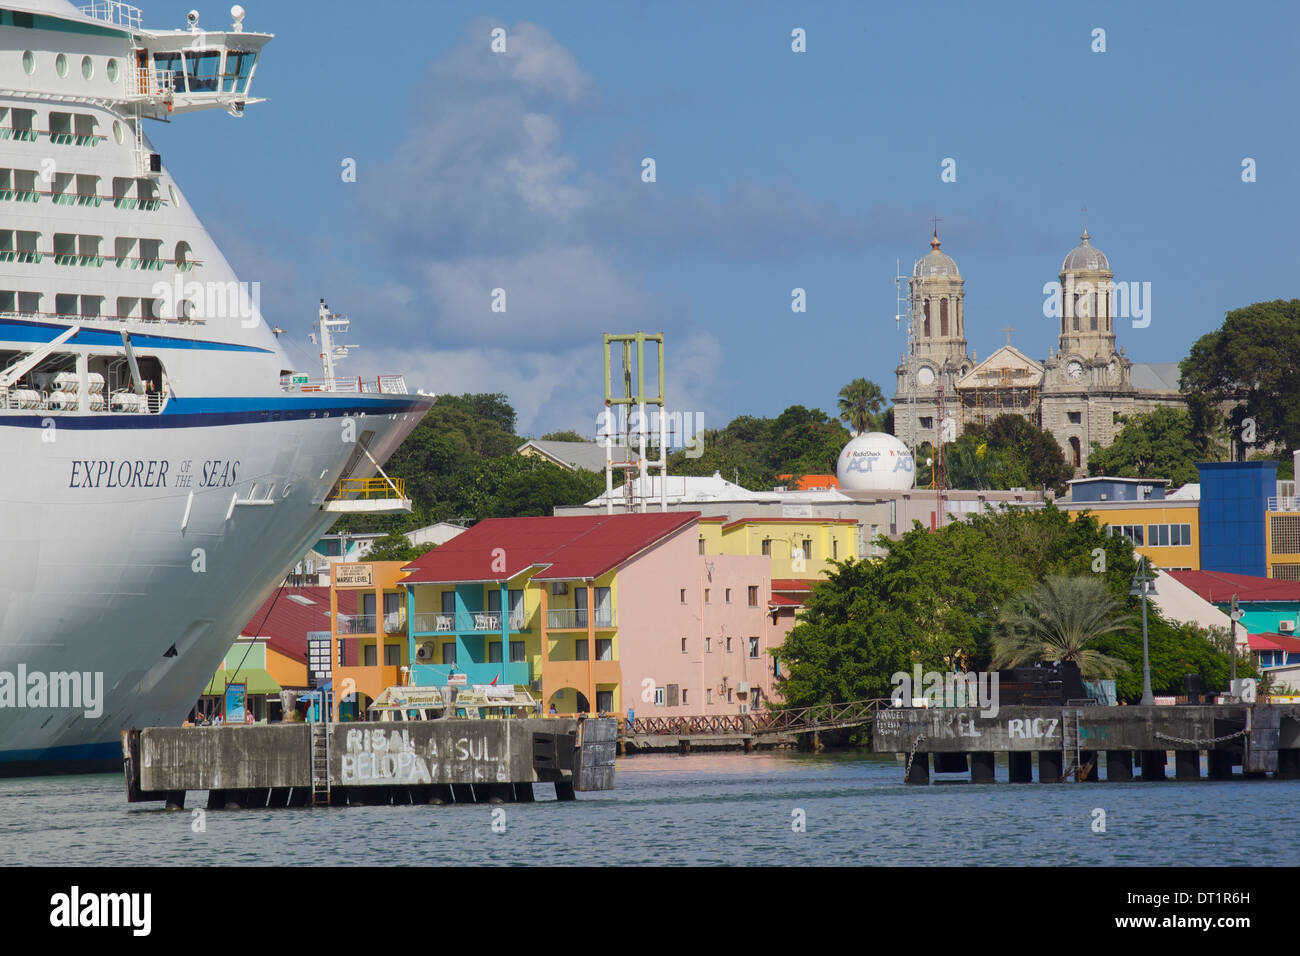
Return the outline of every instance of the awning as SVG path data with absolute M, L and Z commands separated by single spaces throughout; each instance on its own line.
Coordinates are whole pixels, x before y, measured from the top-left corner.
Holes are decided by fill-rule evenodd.
M 251 695 L 277 694 L 283 689 L 265 669 L 251 668 L 241 668 L 238 672 L 219 670 L 202 692 L 202 696 L 221 696 L 228 681 L 247 684 L 246 693 Z

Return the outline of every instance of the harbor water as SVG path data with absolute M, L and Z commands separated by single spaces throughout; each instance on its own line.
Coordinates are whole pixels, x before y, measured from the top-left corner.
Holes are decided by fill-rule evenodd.
M 892 755 L 771 753 L 750 754 L 641 755 L 619 760 L 614 791 L 579 794 L 577 802 L 557 803 L 543 785 L 534 804 L 315 808 L 194 812 L 202 797 L 191 793 L 185 812 L 165 811 L 160 803 L 127 805 L 121 774 L 0 779 L 0 845 L 7 865 L 351 865 L 372 863 L 441 866 L 452 864 L 524 865 L 631 864 L 672 865 L 1194 865 L 1293 866 L 1300 862 L 1300 847 L 1292 837 L 1300 818 L 1300 781 L 1251 780 L 1098 784 L 1010 785 L 1000 764 L 998 785 L 947 783 L 905 787 L 901 762 Z

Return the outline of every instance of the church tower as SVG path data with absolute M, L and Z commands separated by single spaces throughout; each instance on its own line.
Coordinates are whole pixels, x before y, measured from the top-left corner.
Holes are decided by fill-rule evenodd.
M 1104 254 L 1090 244 L 1090 237 L 1085 227 L 1079 245 L 1068 254 L 1059 275 L 1061 287 L 1061 327 L 1058 352 L 1065 354 L 1073 354 L 1085 360 L 1109 362 L 1116 351 L 1113 323 L 1113 273 Z
M 940 436 L 939 391 L 941 384 L 945 398 L 944 416 L 958 420 L 956 382 L 970 371 L 973 363 L 967 351 L 964 321 L 964 281 L 953 259 L 941 251 L 936 229 L 930 244 L 930 252 L 916 263 L 908 287 L 911 328 L 908 349 L 896 371 L 897 376 L 895 434 L 913 449 L 926 442 L 934 444 Z M 953 431 L 947 440 L 956 438 Z

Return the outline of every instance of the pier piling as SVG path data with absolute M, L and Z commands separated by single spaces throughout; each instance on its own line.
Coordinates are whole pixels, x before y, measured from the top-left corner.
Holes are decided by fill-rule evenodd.
M 1014 752 L 1008 752 L 1009 773 L 1010 783 L 1032 783 L 1032 754 L 1028 752 Z
M 1107 750 L 1106 755 L 1106 778 L 1108 782 L 1129 782 L 1133 780 L 1133 755 L 1131 751 Z
M 995 754 L 991 752 L 976 752 L 971 754 L 971 783 L 995 783 Z
M 906 784 L 928 784 L 930 779 L 929 754 L 922 752 L 917 752 L 913 756 L 905 778 Z
M 1062 781 L 1064 772 L 1062 756 L 1062 752 L 1058 750 L 1039 751 L 1038 756 L 1039 776 L 1038 783 L 1058 783 Z
M 1191 750 L 1177 750 L 1175 754 L 1175 779 L 1182 781 L 1200 780 L 1200 752 Z
M 184 810 L 186 794 L 186 791 L 169 791 L 166 796 L 165 807 L 168 810 Z
M 1162 750 L 1146 750 L 1141 752 L 1141 777 L 1143 781 L 1166 779 L 1165 768 L 1167 760 L 1166 752 Z

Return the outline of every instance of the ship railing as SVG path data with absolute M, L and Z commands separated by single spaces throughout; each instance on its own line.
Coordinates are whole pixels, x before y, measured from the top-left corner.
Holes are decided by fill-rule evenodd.
M 142 22 L 142 9 L 116 0 L 93 0 L 90 4 L 79 7 L 80 12 L 89 17 L 118 25 L 140 30 Z
M 1270 497 L 1268 500 L 1268 511 L 1278 511 L 1283 512 L 1300 511 L 1300 497 Z
M 43 319 L 55 319 L 60 321 L 93 322 L 128 322 L 180 324 L 185 325 L 206 324 L 206 320 L 192 316 L 185 316 L 161 318 L 102 313 L 93 315 L 86 314 L 14 310 L 0 310 L 0 318 Z
M 79 411 L 79 396 L 76 390 L 45 390 L 20 387 L 0 387 L 0 410 L 13 411 Z M 162 393 L 150 392 L 140 395 L 132 389 L 121 389 L 110 392 L 106 402 L 103 392 L 91 392 L 88 396 L 88 411 L 124 414 L 157 414 L 161 412 L 166 400 Z
M 387 478 L 379 477 L 359 479 L 350 478 L 340 479 L 329 500 L 381 500 L 406 497 L 405 482 L 402 478 Z
M 373 379 L 356 377 L 312 378 L 302 374 L 281 376 L 281 391 L 292 392 L 325 392 L 381 394 L 407 394 L 406 386 L 403 375 L 380 375 Z

